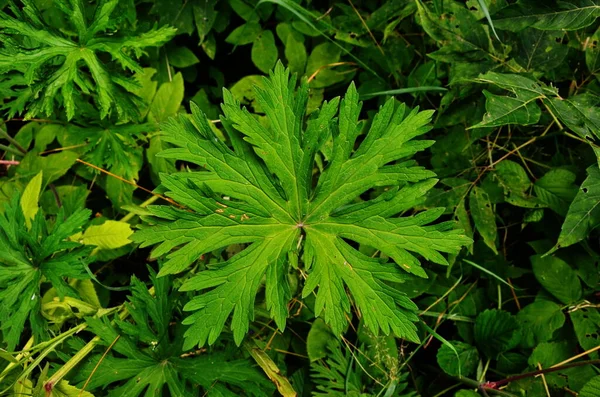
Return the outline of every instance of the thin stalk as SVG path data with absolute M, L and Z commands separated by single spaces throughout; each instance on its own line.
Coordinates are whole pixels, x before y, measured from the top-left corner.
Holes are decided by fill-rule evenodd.
M 22 147 L 19 143 L 18 141 L 17 141 L 8 134 L 5 130 L 1 129 L 0 130 L 0 137 L 5 139 L 11 143 L 20 153 L 20 155 L 23 155 L 27 153 L 27 150 Z
M 494 382 L 487 382 L 482 385 L 487 389 L 491 389 L 493 390 L 503 385 L 519 380 L 535 376 L 554 372 L 571 368 L 576 367 L 588 365 L 595 365 L 600 364 L 600 358 L 595 360 L 582 361 L 570 364 L 560 366 L 556 366 L 539 370 L 528 372 L 523 374 L 517 375 L 510 377 Z
M 3 151 L 12 153 L 13 155 L 22 156 L 24 155 L 21 152 L 14 148 L 1 144 L 0 145 L 0 150 L 4 150 Z

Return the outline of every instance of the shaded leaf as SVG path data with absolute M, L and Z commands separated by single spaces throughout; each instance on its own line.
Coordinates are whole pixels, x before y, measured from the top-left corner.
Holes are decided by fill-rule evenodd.
M 494 310 L 486 310 L 477 316 L 474 327 L 474 335 L 478 348 L 489 358 L 496 358 L 499 354 L 512 349 L 517 346 L 521 338 L 521 332 L 519 324 L 516 318 L 509 313 L 505 311 L 493 309 Z
M 574 270 L 564 261 L 554 256 L 548 256 L 536 255 L 531 257 L 531 261 L 534 274 L 536 278 L 544 288 L 560 301 L 565 304 L 572 304 L 582 297 L 582 292 L 581 284 Z

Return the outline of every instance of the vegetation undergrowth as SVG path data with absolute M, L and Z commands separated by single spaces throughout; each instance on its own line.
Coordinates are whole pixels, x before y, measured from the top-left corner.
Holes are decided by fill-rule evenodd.
M 0 396 L 378 396 L 504 396 L 509 397 L 600 396 L 600 86 L 600 3 L 596 0 L 339 1 L 271 0 L 0 0 L 0 379 Z

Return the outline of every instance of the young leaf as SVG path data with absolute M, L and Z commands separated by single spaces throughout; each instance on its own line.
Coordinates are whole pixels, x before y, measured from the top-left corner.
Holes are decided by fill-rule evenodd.
M 31 229 L 26 228 L 24 215 L 19 204 L 19 196 L 14 196 L 13 200 L 5 208 L 4 213 L 0 214 L 0 321 L 3 338 L 10 351 L 17 345 L 28 318 L 34 334 L 43 337 L 46 332 L 45 321 L 40 315 L 41 286 L 42 282 L 50 282 L 60 297 L 68 296 L 78 298 L 77 292 L 66 282 L 65 278 L 88 279 L 86 257 L 91 250 L 75 242 L 67 241 L 70 236 L 76 233 L 89 218 L 91 210 L 78 210 L 67 218 L 62 208 L 56 217 L 54 225 L 47 221 L 40 210 L 31 223 Z
M 290 292 L 286 276 L 289 271 L 288 254 L 301 247 L 305 271 L 309 274 L 302 295 L 316 294 L 315 312 L 339 335 L 344 328 L 351 304 L 349 293 L 369 330 L 417 340 L 415 306 L 400 289 L 389 285 L 405 281 L 402 270 L 426 277 L 415 254 L 438 264 L 448 264 L 441 252 L 456 253 L 471 240 L 449 222 L 427 226 L 442 215 L 443 209 L 433 209 L 414 215 L 400 217 L 396 215 L 415 206 L 435 183 L 432 173 L 406 159 L 429 146 L 433 142 L 413 139 L 429 130 L 430 112 L 407 111 L 391 99 L 380 109 L 363 141 L 354 149 L 362 124 L 358 121 L 361 105 L 353 84 L 341 102 L 338 98 L 326 103 L 303 126 L 309 89 L 305 81 L 296 92 L 296 81 L 279 63 L 261 88 L 256 89 L 257 99 L 266 116 L 266 123 L 261 123 L 225 90 L 222 121 L 232 144 L 231 149 L 215 136 L 205 117 L 193 106 L 192 117 L 182 116 L 165 124 L 165 139 L 178 147 L 164 151 L 163 156 L 198 164 L 202 170 L 163 176 L 162 181 L 170 197 L 185 206 L 184 210 L 161 206 L 149 207 L 153 214 L 152 225 L 134 234 L 133 239 L 144 246 L 157 245 L 151 256 L 156 257 L 169 253 L 160 275 L 182 272 L 203 254 L 234 244 L 249 244 L 245 249 L 220 264 L 201 271 L 183 284 L 182 290 L 204 291 L 185 306 L 185 310 L 195 312 L 183 322 L 192 325 L 186 334 L 188 346 L 215 342 L 230 315 L 235 341 L 240 344 L 254 316 L 254 300 L 264 281 L 266 305 L 279 328 L 285 327 Z M 313 190 L 312 179 L 314 155 L 329 134 L 334 136 L 332 156 Z M 391 258 L 396 264 L 362 254 L 347 241 L 372 246 Z M 384 193 L 369 201 L 357 201 L 361 194 L 376 186 L 391 186 Z
M 125 222 L 107 220 L 102 224 L 89 226 L 84 232 L 81 238 L 81 242 L 85 245 L 91 245 L 95 246 L 99 249 L 115 249 L 127 245 L 132 241 L 129 238 L 133 232 L 129 224 Z
M 28 183 L 24 190 L 20 200 L 21 209 L 25 218 L 25 222 L 29 230 L 31 227 L 31 223 L 37 213 L 39 209 L 39 199 L 42 187 L 42 183 L 43 169 Z

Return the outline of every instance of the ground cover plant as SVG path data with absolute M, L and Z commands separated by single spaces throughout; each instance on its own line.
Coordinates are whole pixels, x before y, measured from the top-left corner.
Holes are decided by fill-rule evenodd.
M 600 84 L 600 2 L 595 0 L 339 1 L 273 0 L 0 0 L 0 396 L 458 396 L 600 396 Z

